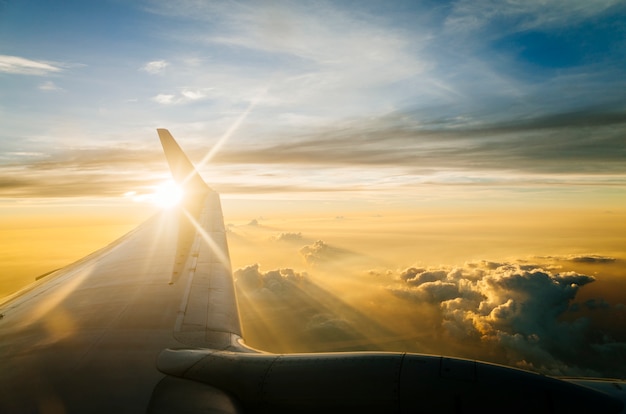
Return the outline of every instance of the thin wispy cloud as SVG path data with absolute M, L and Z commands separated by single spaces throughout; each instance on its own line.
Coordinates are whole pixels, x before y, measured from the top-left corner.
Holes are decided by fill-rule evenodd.
M 59 65 L 44 61 L 33 60 L 18 56 L 0 55 L 0 72 L 8 73 L 12 74 L 31 75 L 41 76 L 62 71 L 63 70 Z
M 579 23 L 602 13 L 613 6 L 620 4 L 621 0 L 555 0 L 549 1 L 537 0 L 523 1 L 471 0 L 461 0 L 454 3 L 452 12 L 445 22 L 446 26 L 454 30 L 472 30 L 481 28 L 491 23 L 505 21 L 509 23 L 508 31 L 515 31 L 556 28 Z
M 154 61 L 151 61 L 145 64 L 141 69 L 142 70 L 150 74 L 157 74 L 162 73 L 165 69 L 165 68 L 169 66 L 169 62 L 168 62 L 164 60 L 158 60 Z
M 58 91 L 62 91 L 63 89 L 56 85 L 53 81 L 47 81 L 39 85 L 39 89 L 43 91 L 51 92 Z
M 171 94 L 159 94 L 152 98 L 152 100 L 160 104 L 167 105 L 168 105 L 176 103 L 175 98 L 175 96 Z
M 312 107 L 316 111 L 354 112 L 368 109 L 363 103 L 373 104 L 371 97 L 381 88 L 390 87 L 399 81 L 423 74 L 432 65 L 426 57 L 415 56 L 415 52 L 427 41 L 428 33 L 415 37 L 386 25 L 368 22 L 330 4 L 277 3 L 269 6 L 264 3 L 236 4 L 225 7 L 210 3 L 180 2 L 174 11 L 168 4 L 159 4 L 161 13 L 188 17 L 212 23 L 202 26 L 201 35 L 195 34 L 188 39 L 182 34 L 174 34 L 175 38 L 182 37 L 186 42 L 197 43 L 201 46 L 227 50 L 239 50 L 242 55 L 252 57 L 250 63 L 258 65 L 252 73 L 241 72 L 239 62 L 227 60 L 219 63 L 226 66 L 218 79 L 212 73 L 215 66 L 188 68 L 197 78 L 215 82 L 222 89 L 228 86 L 227 96 L 238 95 L 240 90 L 247 88 L 248 79 L 242 84 L 240 79 L 250 76 L 266 83 L 268 78 L 272 78 L 272 87 L 267 99 L 270 104 L 292 107 L 295 113 Z M 274 68 L 266 66 L 267 58 L 276 62 Z M 238 79 L 229 79 L 229 72 Z M 220 91 L 216 90 L 216 96 L 220 97 Z

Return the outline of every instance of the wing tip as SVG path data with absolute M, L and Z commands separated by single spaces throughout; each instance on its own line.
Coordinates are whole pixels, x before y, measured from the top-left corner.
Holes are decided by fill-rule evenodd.
M 176 182 L 190 190 L 203 192 L 211 189 L 199 175 L 195 167 L 188 158 L 184 152 L 180 147 L 168 129 L 164 128 L 157 128 L 157 132 L 163 148 L 164 153 L 169 165 L 173 177 Z

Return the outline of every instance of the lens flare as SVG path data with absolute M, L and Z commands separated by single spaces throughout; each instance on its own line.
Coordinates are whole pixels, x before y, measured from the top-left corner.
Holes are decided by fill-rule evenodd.
M 149 196 L 149 200 L 154 204 L 159 207 L 164 208 L 170 208 L 179 204 L 183 197 L 183 189 L 172 180 L 168 180 L 160 184 L 155 187 L 155 191 Z

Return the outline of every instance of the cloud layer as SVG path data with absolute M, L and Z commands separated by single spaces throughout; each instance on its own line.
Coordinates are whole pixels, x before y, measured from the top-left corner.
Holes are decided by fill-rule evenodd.
M 275 306 L 282 305 L 281 309 L 309 307 L 303 315 L 296 336 L 325 332 L 316 339 L 322 344 L 332 345 L 333 338 L 339 342 L 349 340 L 367 344 L 367 336 L 356 335 L 366 331 L 372 334 L 370 326 L 381 320 L 393 321 L 414 310 L 420 322 L 412 328 L 417 332 L 403 332 L 407 336 L 416 335 L 421 338 L 419 344 L 402 346 L 414 352 L 439 352 L 486 360 L 553 375 L 623 376 L 626 372 L 613 362 L 620 360 L 626 344 L 614 339 L 606 329 L 601 335 L 588 316 L 590 312 L 608 312 L 618 317 L 624 305 L 613 305 L 601 298 L 588 299 L 584 302 L 576 301 L 579 291 L 594 281 L 594 277 L 573 272 L 555 272 L 533 264 L 482 261 L 467 264 L 461 267 L 409 268 L 402 271 L 370 272 L 380 290 L 367 300 L 381 303 L 377 309 L 383 313 L 372 319 L 350 312 L 335 303 L 336 308 L 320 305 L 334 302 L 334 295 L 341 295 L 341 291 L 323 293 L 327 299 L 304 303 L 301 297 L 317 297 L 320 293 L 312 276 L 289 269 L 261 272 L 258 265 L 237 270 L 234 275 L 245 296 L 255 291 Z M 390 307 L 382 304 L 386 301 L 383 291 L 390 292 L 400 302 Z M 378 331 L 373 335 L 387 335 L 392 338 L 400 333 Z M 423 329 L 430 329 L 430 337 L 424 335 Z M 262 305 L 257 311 L 263 313 Z

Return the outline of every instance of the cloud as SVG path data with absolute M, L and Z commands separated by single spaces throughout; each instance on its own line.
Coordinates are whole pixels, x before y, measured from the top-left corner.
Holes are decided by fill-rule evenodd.
M 169 62 L 168 62 L 164 60 L 157 60 L 155 61 L 151 61 L 146 63 L 141 69 L 142 70 L 149 73 L 150 74 L 157 74 L 162 73 L 165 69 L 165 68 L 169 66 Z
M 249 292 L 260 292 L 265 294 L 278 295 L 288 295 L 294 289 L 298 289 L 298 285 L 304 284 L 308 276 L 305 272 L 301 273 L 289 268 L 278 269 L 265 272 L 261 272 L 259 264 L 254 264 L 236 270 L 233 274 L 236 283 L 243 289 Z
M 422 305 L 427 304 L 440 309 L 440 329 L 455 340 L 468 346 L 488 346 L 503 359 L 499 362 L 556 375 L 598 375 L 612 370 L 611 366 L 603 365 L 607 355 L 593 354 L 594 347 L 607 345 L 606 340 L 597 341 L 586 317 L 563 319 L 566 311 L 580 309 L 580 305 L 572 303 L 582 287 L 595 281 L 594 277 L 572 272 L 555 273 L 532 264 L 499 263 L 483 261 L 467 264 L 463 267 L 434 269 L 410 268 L 396 275 L 397 283 L 387 287 L 396 296 Z M 590 299 L 583 304 L 588 310 L 609 309 L 610 305 L 604 299 Z M 586 359 L 581 361 L 580 354 L 586 354 Z
M 238 294 L 238 301 L 243 322 L 246 327 L 246 342 L 254 341 L 260 337 L 265 340 L 257 346 L 276 352 L 313 352 L 347 350 L 375 350 L 380 349 L 368 340 L 363 331 L 372 330 L 371 337 L 378 338 L 391 336 L 386 329 L 351 307 L 338 297 L 336 292 L 322 288 L 307 273 L 288 268 L 277 269 L 264 272 L 257 263 L 237 269 L 233 274 Z M 248 317 L 253 319 L 246 324 Z
M 303 237 L 301 232 L 296 233 L 292 232 L 283 232 L 278 235 L 271 238 L 272 241 L 281 242 L 299 242 L 303 240 Z
M 221 57 L 216 65 L 201 68 L 196 77 L 218 85 L 214 93 L 221 98 L 230 100 L 236 96 L 249 101 L 252 90 L 258 90 L 260 84 L 271 84 L 271 90 L 264 102 L 272 106 L 280 105 L 295 116 L 306 112 L 302 107 L 313 108 L 315 112 L 338 113 L 358 113 L 379 101 L 379 106 L 389 106 L 387 100 L 380 100 L 379 88 L 394 87 L 397 82 L 422 73 L 429 64 L 427 59 L 414 55 L 427 35 L 408 34 L 390 24 L 378 23 L 337 4 L 327 3 L 314 4 L 293 2 L 233 4 L 217 4 L 209 2 L 180 1 L 174 6 L 168 2 L 158 2 L 150 11 L 169 16 L 181 16 L 200 23 L 198 33 L 184 40 L 197 44 L 199 48 L 208 47 Z M 255 71 L 242 71 L 242 63 L 254 66 Z M 180 40 L 181 33 L 171 34 Z M 230 53 L 220 53 L 221 49 Z
M 625 345 L 619 320 L 623 319 L 624 305 L 613 305 L 601 297 L 577 299 L 582 288 L 596 281 L 594 277 L 574 272 L 555 272 L 531 263 L 477 261 L 456 267 L 418 268 L 370 272 L 372 285 L 362 285 L 359 290 L 363 300 L 354 308 L 341 298 L 349 296 L 342 284 L 326 283 L 323 290 L 316 282 L 319 276 L 288 269 L 279 269 L 263 272 L 257 264 L 238 269 L 234 274 L 245 308 L 248 300 L 256 301 L 253 314 L 256 325 L 260 319 L 272 321 L 263 331 L 288 332 L 289 341 L 300 344 L 299 351 L 350 349 L 388 349 L 453 355 L 508 365 L 552 375 L 624 377 L 626 370 L 613 362 L 621 359 Z M 617 320 L 613 327 L 605 322 L 606 316 Z M 318 250 L 324 251 L 324 244 L 316 243 Z
M 613 6 L 622 3 L 618 0 L 557 0 L 545 1 L 541 0 L 515 1 L 481 0 L 460 0 L 455 2 L 451 13 L 444 24 L 451 30 L 475 30 L 495 22 L 508 22 L 508 31 L 536 30 L 556 28 L 573 25 L 601 14 Z
M 205 92 L 212 88 L 206 88 L 195 90 L 183 89 L 180 93 L 174 94 L 159 94 L 152 98 L 152 100 L 158 103 L 166 105 L 177 104 L 182 104 L 192 102 L 199 101 L 207 97 Z
M 185 89 L 181 93 L 181 95 L 189 100 L 193 101 L 197 100 L 202 99 L 206 96 L 203 91 L 199 90 L 194 91 Z
M 62 91 L 63 89 L 57 86 L 54 82 L 50 81 L 47 81 L 39 85 L 39 89 L 45 91 Z
M 58 197 L 117 197 L 131 190 L 144 190 L 154 184 L 154 172 L 166 172 L 167 168 L 159 151 L 142 148 L 112 148 L 87 148 L 66 150 L 62 152 L 38 153 L 28 154 L 27 161 L 19 160 L 16 164 L 9 161 L 0 166 L 0 197 L 31 197 L 35 198 Z
M 568 261 L 576 263 L 602 263 L 600 264 L 611 263 L 617 261 L 615 257 L 599 255 L 595 254 L 587 254 L 583 255 L 577 254 L 573 255 L 559 256 L 538 256 L 537 259 L 544 259 L 560 261 Z
M 616 258 L 611 257 L 607 256 L 595 255 L 571 255 L 565 259 L 573 262 L 584 263 L 604 263 L 615 262 Z
M 327 243 L 321 240 L 317 240 L 313 244 L 304 246 L 298 251 L 303 258 L 306 264 L 313 266 L 327 264 L 329 264 L 337 260 L 350 257 L 354 258 L 354 253 L 346 250 L 328 245 Z
M 175 95 L 169 94 L 159 94 L 152 98 L 152 100 L 160 104 L 167 105 L 168 105 L 176 103 L 175 99 L 174 101 Z
M 226 149 L 214 159 L 219 162 L 264 163 L 311 165 L 342 165 L 406 167 L 418 175 L 452 171 L 463 177 L 472 177 L 472 173 L 485 173 L 485 177 L 477 176 L 478 180 L 495 179 L 494 171 L 500 171 L 503 181 L 508 177 L 520 177 L 521 173 L 531 174 L 527 178 L 541 181 L 543 174 L 550 174 L 550 180 L 565 180 L 572 184 L 572 177 L 559 177 L 558 174 L 587 176 L 591 179 L 602 179 L 601 174 L 626 174 L 626 165 L 623 161 L 623 135 L 626 131 L 626 112 L 596 112 L 589 110 L 495 122 L 489 119 L 477 119 L 455 124 L 445 119 L 426 119 L 419 113 L 401 113 L 388 115 L 377 119 L 361 119 L 311 131 L 279 142 L 271 140 L 244 148 Z
M 34 75 L 42 76 L 48 74 L 62 71 L 62 68 L 49 62 L 32 60 L 16 56 L 0 55 L 0 72 L 13 74 Z
M 597 299 L 593 298 L 584 302 L 584 306 L 591 310 L 603 309 L 607 309 L 611 308 L 611 306 L 606 300 L 602 299 Z

